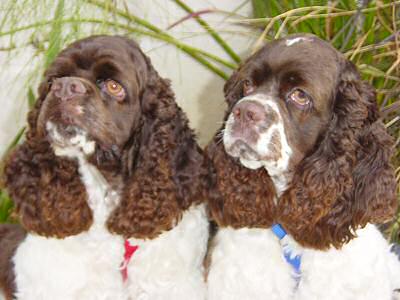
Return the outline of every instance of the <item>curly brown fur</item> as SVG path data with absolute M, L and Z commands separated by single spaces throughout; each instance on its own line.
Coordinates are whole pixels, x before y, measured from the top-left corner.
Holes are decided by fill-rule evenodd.
M 6 300 L 10 300 L 14 298 L 13 295 L 15 290 L 15 286 L 14 279 L 15 276 L 13 271 L 14 265 L 12 258 L 19 244 L 22 242 L 26 235 L 26 232 L 19 225 L 13 224 L 1 224 L 0 227 L 0 288 L 4 293 Z
M 212 218 L 222 227 L 230 226 L 234 228 L 250 227 L 263 228 L 269 228 L 272 224 L 275 210 L 273 200 L 275 192 L 271 179 L 265 170 L 251 170 L 242 166 L 236 161 L 225 153 L 222 143 L 218 143 L 218 137 L 215 137 L 213 142 L 207 147 L 207 153 L 213 162 L 216 174 L 215 177 L 215 191 L 208 197 L 208 203 Z
M 77 234 L 89 228 L 92 222 L 92 214 L 86 201 L 87 195 L 79 176 L 77 162 L 66 159 L 56 157 L 46 138 L 37 132 L 37 121 L 40 109 L 48 90 L 45 82 L 39 88 L 40 96 L 35 106 L 28 115 L 28 129 L 25 142 L 14 150 L 6 161 L 4 172 L 6 186 L 15 204 L 16 211 L 22 224 L 27 230 L 32 231 L 44 236 L 52 236 L 60 238 Z
M 204 200 L 204 192 L 208 183 L 208 167 L 200 149 L 196 143 L 193 132 L 189 128 L 187 119 L 182 111 L 176 104 L 168 81 L 161 78 L 147 59 L 149 79 L 141 100 L 141 106 L 143 115 L 140 145 L 137 161 L 137 165 L 130 178 L 126 180 L 121 203 L 111 216 L 108 222 L 108 227 L 111 231 L 128 237 L 145 238 L 154 238 L 163 231 L 171 229 L 179 220 L 185 210 L 195 203 L 199 203 Z
M 211 215 L 218 225 L 222 227 L 230 226 L 234 228 L 249 227 L 266 228 L 272 226 L 274 215 L 274 202 L 275 192 L 273 184 L 268 174 L 265 170 L 251 170 L 241 166 L 239 162 L 231 157 L 225 152 L 222 140 L 223 128 L 217 132 L 212 141 L 206 148 L 206 152 L 213 164 L 214 171 L 213 186 L 210 190 L 208 197 L 208 203 Z M 225 97 L 228 107 L 225 119 L 230 112 L 233 106 L 243 95 L 240 83 L 240 73 L 236 70 L 224 86 Z
M 349 63 L 345 63 L 337 90 L 333 116 L 326 133 L 321 136 L 321 140 L 314 152 L 306 157 L 298 166 L 291 185 L 281 198 L 279 209 L 279 221 L 297 241 L 306 246 L 323 249 L 333 246 L 339 248 L 355 236 L 354 232 L 357 228 L 365 226 L 368 222 L 379 223 L 391 220 L 397 208 L 396 189 L 396 183 L 390 161 L 393 144 L 392 140 L 379 117 L 373 88 L 366 83 L 361 81 L 355 68 Z

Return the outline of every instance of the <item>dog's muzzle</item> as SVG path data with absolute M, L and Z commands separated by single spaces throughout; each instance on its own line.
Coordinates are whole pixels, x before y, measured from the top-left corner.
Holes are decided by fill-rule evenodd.
M 273 163 L 277 164 L 284 156 L 288 156 L 290 153 L 284 131 L 284 124 L 277 103 L 270 97 L 260 94 L 243 97 L 233 108 L 227 120 L 223 139 L 226 152 L 231 156 L 239 158 L 241 163 L 245 166 L 253 169 Z

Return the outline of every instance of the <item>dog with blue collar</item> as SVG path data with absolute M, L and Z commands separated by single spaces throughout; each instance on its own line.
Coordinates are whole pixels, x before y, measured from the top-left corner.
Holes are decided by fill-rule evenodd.
M 218 230 L 212 242 L 207 280 L 208 300 L 260 299 L 279 300 L 392 300 L 400 286 L 400 261 L 375 224 L 387 222 L 394 217 L 397 207 L 396 178 L 390 162 L 393 142 L 380 118 L 374 90 L 368 83 L 362 81 L 356 67 L 328 43 L 312 35 L 298 34 L 269 42 L 246 60 L 231 76 L 224 88 L 228 109 L 221 129 L 207 148 L 207 153 L 214 165 L 215 174 L 209 204 L 211 216 L 218 226 Z

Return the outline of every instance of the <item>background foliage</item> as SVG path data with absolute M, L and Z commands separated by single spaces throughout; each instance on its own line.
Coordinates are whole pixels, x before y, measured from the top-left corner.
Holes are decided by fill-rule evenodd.
M 230 73 L 240 62 L 241 58 L 220 35 L 221 33 L 211 27 L 203 18 L 204 14 L 223 14 L 230 16 L 230 20 L 249 28 L 256 37 L 252 50 L 254 51 L 266 41 L 297 32 L 309 32 L 329 41 L 347 57 L 357 65 L 364 79 L 376 87 L 378 94 L 378 100 L 387 128 L 396 140 L 394 163 L 398 181 L 400 181 L 400 46 L 400 1 L 375 0 L 345 1 L 336 0 L 316 1 L 298 0 L 294 1 L 282 0 L 244 0 L 242 6 L 250 1 L 253 8 L 253 18 L 238 15 L 235 11 L 219 11 L 213 8 L 201 11 L 195 11 L 182 0 L 170 0 L 188 15 L 184 18 L 176 21 L 171 27 L 177 26 L 192 18 L 217 42 L 227 55 L 223 58 L 203 48 L 195 47 L 176 37 L 169 29 L 160 28 L 130 9 L 125 0 L 56 0 L 7 0 L 2 2 L 1 7 L 4 16 L 0 23 L 0 40 L 4 41 L 0 50 L 12 53 L 29 45 L 35 48 L 35 55 L 42 57 L 42 69 L 49 65 L 60 50 L 67 44 L 74 40 L 91 34 L 110 33 L 135 37 L 144 36 L 174 45 L 216 75 L 226 79 Z M 4 190 L 0 190 L 0 222 L 11 221 L 12 203 Z M 392 240 L 400 241 L 400 214 L 387 230 Z M 35 96 L 32 88 L 27 85 L 27 101 L 31 106 L 34 102 Z M 23 127 L 8 148 L 12 149 L 23 136 Z M 20 34 L 26 38 L 20 39 Z

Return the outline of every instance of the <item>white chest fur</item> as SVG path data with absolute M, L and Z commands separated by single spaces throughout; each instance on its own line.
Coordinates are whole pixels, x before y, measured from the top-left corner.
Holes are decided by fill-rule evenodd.
M 345 300 L 392 300 L 394 295 L 393 290 L 400 288 L 400 263 L 395 255 L 390 252 L 390 248 L 387 242 L 377 228 L 373 225 L 369 224 L 365 228 L 357 230 L 357 237 L 352 240 L 340 249 L 331 248 L 327 251 L 319 251 L 308 249 L 304 249 L 302 260 L 302 271 L 303 275 L 296 296 L 295 300 L 313 300 L 319 299 L 334 300 L 338 299 Z
M 119 268 L 123 255 L 123 241 L 121 237 L 105 234 L 101 237 L 97 234 L 94 240 L 93 233 L 89 231 L 76 236 L 66 238 L 62 240 L 51 238 L 44 238 L 30 234 L 18 249 L 14 257 L 17 288 L 17 299 L 65 300 L 76 299 L 100 300 L 125 299 L 121 276 Z
M 92 210 L 94 221 L 89 231 L 73 236 L 62 239 L 41 237 L 30 233 L 19 247 L 14 257 L 17 289 L 17 299 L 64 300 L 75 299 L 100 300 L 127 299 L 120 272 L 119 267 L 123 259 L 124 250 L 122 237 L 110 234 L 105 227 L 105 222 L 109 214 L 117 204 L 119 199 L 117 192 L 110 190 L 106 181 L 97 169 L 86 162 L 82 157 L 78 157 L 79 167 L 82 180 L 85 185 L 88 196 L 89 205 Z
M 208 299 L 213 300 L 263 300 L 267 299 L 272 300 L 281 300 L 290 299 L 294 283 L 291 279 L 290 271 L 290 267 L 284 260 L 278 240 L 269 229 L 254 229 L 244 228 L 236 230 L 231 228 L 222 228 L 218 232 L 215 238 L 208 278 Z
M 184 213 L 183 217 L 176 227 L 169 231 L 162 234 L 154 240 L 146 240 L 130 239 L 130 244 L 139 246 L 138 251 L 134 254 L 128 267 L 128 287 L 130 296 L 134 299 L 165 300 L 165 299 L 184 300 L 204 300 L 206 290 L 203 275 L 203 262 L 206 251 L 208 238 L 208 222 L 203 204 L 198 206 L 194 206 Z
M 400 288 L 400 264 L 394 254 L 390 253 L 389 246 L 375 226 L 367 224 L 367 228 L 356 231 L 358 236 L 339 250 L 333 248 L 327 251 L 320 251 L 302 248 L 301 280 L 296 290 L 295 282 L 291 274 L 292 270 L 290 265 L 284 260 L 281 247 L 278 240 L 269 229 L 245 229 L 236 230 L 228 228 L 224 228 L 219 231 L 216 238 L 208 280 L 208 299 L 229 300 L 239 299 L 314 300 L 320 299 L 329 300 L 392 300 L 394 288 Z

